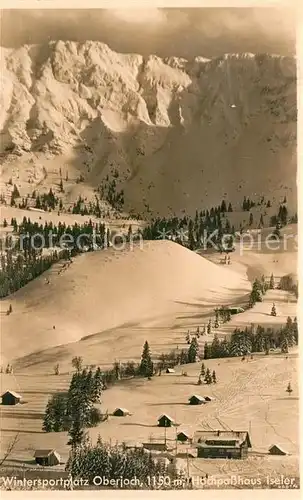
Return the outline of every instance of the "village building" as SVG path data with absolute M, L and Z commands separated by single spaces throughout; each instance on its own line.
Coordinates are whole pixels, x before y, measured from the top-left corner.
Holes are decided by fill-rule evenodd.
M 172 418 L 165 414 L 162 414 L 158 419 L 158 426 L 161 427 L 172 427 L 170 426 L 174 425 L 174 420 Z
M 206 401 L 204 397 L 197 395 L 192 395 L 189 399 L 189 404 L 192 405 L 200 405 L 206 403 Z
M 219 430 L 217 431 L 197 431 L 194 435 L 194 443 L 197 449 L 197 454 L 198 458 L 214 458 L 243 459 L 248 457 L 248 449 L 252 447 L 248 431 L 227 431 Z
M 177 433 L 177 440 L 181 442 L 186 442 L 190 440 L 190 435 L 184 431 L 181 431 Z
M 231 315 L 238 314 L 244 312 L 244 309 L 241 307 L 229 307 L 228 309 Z
M 151 442 L 143 443 L 143 448 L 146 450 L 162 451 L 166 451 L 168 449 L 167 444 L 163 441 L 164 442 L 149 441 Z
M 129 442 L 125 442 L 124 445 L 126 449 L 139 449 L 143 448 L 143 444 L 141 442 L 133 441 L 127 441 Z
M 121 407 L 118 408 L 117 407 L 113 413 L 113 416 L 117 416 L 122 417 L 129 415 L 130 415 L 130 413 L 127 409 L 123 408 L 119 408 Z
M 278 455 L 283 456 L 288 454 L 287 452 L 282 449 L 279 445 L 278 445 L 275 444 L 270 446 L 269 450 L 268 450 L 271 455 Z
M 61 461 L 61 458 L 59 454 L 56 450 L 52 449 L 49 449 L 45 450 L 36 450 L 34 456 L 36 463 L 42 466 L 50 466 L 59 465 Z
M 3 394 L 2 395 L 2 405 L 15 405 L 21 402 L 22 396 L 16 392 L 8 390 Z
M 171 373 L 169 374 L 175 373 L 175 370 L 172 368 L 167 368 L 166 371 L 167 374 Z

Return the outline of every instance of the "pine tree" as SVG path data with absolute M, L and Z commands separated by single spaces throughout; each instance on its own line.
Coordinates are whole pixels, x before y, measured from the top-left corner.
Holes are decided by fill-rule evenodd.
M 264 227 L 264 223 L 263 214 L 260 215 L 259 227 Z
M 190 344 L 191 340 L 189 331 L 187 331 L 186 338 L 187 345 L 188 344 Z
M 72 359 L 72 366 L 77 370 L 75 371 L 80 372 L 82 368 L 83 362 L 83 358 L 79 356 L 77 356 Z
M 249 226 L 252 226 L 253 224 L 253 215 L 254 214 L 250 213 L 249 220 Z
M 203 355 L 204 360 L 206 360 L 210 358 L 211 357 L 211 353 L 210 346 L 208 346 L 207 342 L 205 342 L 204 347 L 204 357 Z
M 205 364 L 202 362 L 200 373 L 201 376 L 205 376 Z
M 280 343 L 281 351 L 281 352 L 285 354 L 289 352 L 289 348 L 288 350 L 289 344 L 288 339 L 286 335 L 284 334 Z
M 268 336 L 266 336 L 264 340 L 264 347 L 265 355 L 269 355 L 270 343 Z
M 274 303 L 273 303 L 271 311 L 271 316 L 277 316 L 276 307 Z
M 53 403 L 53 431 L 56 432 L 60 432 L 64 430 L 65 430 L 66 412 L 66 399 L 65 395 L 63 395 L 59 393 L 59 394 L 55 395 Z
M 3 226 L 5 229 L 8 225 L 7 221 L 4 217 Z
M 195 363 L 197 359 L 199 349 L 197 340 L 194 336 L 193 338 L 188 351 L 188 363 Z
M 287 391 L 289 395 L 290 396 L 293 391 L 292 386 L 291 388 L 291 383 L 289 382 L 286 389 L 286 393 Z
M 227 211 L 225 199 L 224 201 L 223 199 L 221 205 L 220 210 L 223 214 L 224 213 Z
M 145 377 L 151 377 L 153 374 L 153 364 L 151 358 L 150 350 L 149 345 L 147 341 L 145 341 L 141 358 L 141 361 L 139 369 L 139 373 Z
M 280 219 L 282 226 L 285 226 L 287 224 L 288 220 L 288 211 L 286 206 L 285 205 L 281 205 L 279 209 L 278 218 Z
M 253 306 L 256 302 L 262 302 L 262 287 L 260 281 L 257 279 L 255 279 L 253 283 L 251 295 L 250 293 L 250 302 Z
M 16 203 L 15 202 L 16 198 L 19 198 L 20 196 L 19 190 L 18 189 L 16 185 L 15 186 L 14 184 L 13 189 L 11 196 L 11 200 L 10 204 L 11 206 L 15 206 Z
M 273 239 L 277 239 L 280 240 L 281 238 L 281 233 L 280 229 L 281 227 L 279 221 L 278 221 L 276 225 L 275 229 L 272 234 L 273 235 Z
M 92 399 L 92 402 L 96 403 L 100 403 L 101 395 L 102 395 L 103 379 L 102 373 L 100 367 L 98 367 L 94 375 L 92 385 L 92 391 L 91 395 Z
M 219 339 L 217 334 L 215 334 L 211 345 L 211 349 L 212 357 L 216 358 L 221 356 L 221 348 Z
M 44 416 L 42 428 L 45 432 L 58 432 L 62 431 L 66 429 L 67 405 L 67 399 L 65 394 L 59 393 L 50 398 L 47 404 L 46 409 Z
M 86 435 L 83 424 L 81 420 L 80 414 L 76 413 L 74 418 L 72 422 L 71 428 L 69 430 L 69 436 L 70 436 L 69 440 L 67 444 L 71 446 L 72 448 L 76 448 L 84 443 L 86 439 Z
M 219 316 L 218 311 L 216 311 L 215 316 L 215 320 L 214 327 L 217 328 L 219 327 Z
M 59 364 L 56 364 L 54 367 L 54 371 L 55 375 L 59 375 Z
M 212 324 L 211 319 L 210 317 L 207 327 L 207 334 L 210 335 L 212 331 Z
M 228 210 L 226 211 L 230 212 L 233 212 L 233 209 L 231 204 L 229 201 Z
M 270 277 L 269 287 L 270 289 L 274 289 L 275 285 L 274 277 L 273 272 Z
M 215 370 L 213 370 L 212 375 L 212 382 L 216 384 L 217 382 L 216 374 Z
M 298 328 L 297 317 L 295 317 L 292 324 L 292 328 L 294 339 L 296 344 L 298 344 Z
M 212 382 L 212 376 L 210 372 L 209 368 L 206 369 L 205 379 L 204 379 L 206 384 L 211 384 Z
M 45 412 L 43 421 L 42 430 L 46 432 L 52 432 L 53 430 L 54 424 L 53 419 L 52 404 L 50 399 L 47 404 Z
M 190 219 L 188 227 L 188 247 L 190 250 L 194 250 L 196 246 L 196 244 L 193 231 L 193 224 L 192 219 Z
M 265 277 L 263 274 L 260 281 L 261 285 L 261 290 L 262 294 L 265 294 L 268 288 L 268 286 L 266 282 Z
M 61 178 L 59 185 L 60 192 L 64 193 L 62 192 L 64 192 L 63 182 Z
M 242 209 L 243 211 L 247 211 L 247 200 L 245 195 L 243 201 L 242 205 Z

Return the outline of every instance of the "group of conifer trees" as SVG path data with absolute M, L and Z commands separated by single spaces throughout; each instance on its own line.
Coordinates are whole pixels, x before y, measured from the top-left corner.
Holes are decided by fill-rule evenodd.
M 277 329 L 271 328 L 265 328 L 259 324 L 254 330 L 254 327 L 242 330 L 238 328 L 232 333 L 230 339 L 226 337 L 220 340 L 216 334 L 211 344 L 204 343 L 204 359 L 240 356 L 244 356 L 256 352 L 263 352 L 269 355 L 269 350 L 280 348 L 282 353 L 288 353 L 288 348 L 298 344 L 298 329 L 297 318 L 292 319 L 288 316 L 286 323 L 283 327 Z
M 99 366 L 94 373 L 85 369 L 74 373 L 67 393 L 57 393 L 50 398 L 47 405 L 43 422 L 43 430 L 47 432 L 53 432 L 68 431 L 70 436 L 70 444 L 79 444 L 82 442 L 85 428 L 95 426 L 103 419 L 100 410 L 93 406 L 96 403 L 100 403 L 103 385 L 103 376 Z
M 200 385 L 203 383 L 203 379 L 205 384 L 209 385 L 214 383 L 215 385 L 217 382 L 217 377 L 216 372 L 214 369 L 211 374 L 211 372 L 209 368 L 207 367 L 206 369 L 204 362 L 202 362 L 201 368 L 198 380 L 198 385 Z
M 0 289 L 0 297 L 3 298 L 13 293 L 41 274 L 52 266 L 56 262 L 67 257 L 68 252 L 65 250 L 55 251 L 48 255 L 43 256 L 41 250 L 34 250 L 33 248 L 27 247 L 25 242 L 24 250 L 15 252 L 14 249 L 8 250 L 1 255 Z M 11 244 L 8 242 L 6 248 Z
M 113 445 L 102 441 L 100 435 L 95 446 L 88 441 L 83 445 L 72 449 L 65 469 L 70 473 L 73 478 L 81 478 L 87 480 L 90 485 L 94 485 L 94 478 L 101 476 L 113 482 L 103 486 L 107 488 L 134 489 L 181 489 L 186 483 L 184 476 L 184 471 L 177 470 L 175 467 L 170 467 L 162 460 L 158 460 L 142 448 L 127 448 L 124 443 Z M 120 483 L 116 482 L 116 487 L 114 481 L 122 481 Z
M 51 222 L 47 222 L 43 225 L 24 217 L 19 225 L 14 217 L 10 222 L 14 235 L 8 234 L 0 241 L 2 245 L 0 283 L 0 298 L 5 297 L 16 291 L 51 267 L 55 263 L 62 259 L 68 259 L 84 251 L 107 248 L 112 236 L 109 230 L 102 223 L 94 224 L 90 221 L 81 225 L 76 223 L 71 226 L 61 222 L 56 226 Z M 46 254 L 42 251 L 50 247 L 53 251 Z M 8 222 L 4 220 L 3 226 L 8 227 Z
M 224 234 L 235 234 L 235 227 L 231 225 L 226 213 L 233 211 L 230 202 L 227 208 L 225 200 L 219 206 L 208 210 L 196 211 L 195 217 L 185 216 L 181 218 L 175 216 L 170 218 L 159 218 L 153 219 L 145 227 L 142 232 L 143 239 L 147 240 L 170 239 L 192 250 L 194 250 L 201 247 L 202 242 L 208 238 L 208 236 L 213 234 L 212 239 L 213 243 L 223 250 L 222 243 L 222 238 Z M 232 248 L 232 242 L 230 242 L 230 251 Z M 225 247 L 228 246 L 228 242 L 225 242 Z M 208 246 L 212 245 L 208 241 Z

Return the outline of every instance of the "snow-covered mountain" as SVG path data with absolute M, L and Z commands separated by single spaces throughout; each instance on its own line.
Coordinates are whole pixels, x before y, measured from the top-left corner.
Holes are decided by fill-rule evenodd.
M 118 54 L 102 43 L 88 41 L 84 43 L 55 41 L 44 45 L 24 46 L 18 49 L 2 49 L 1 70 L 1 153 L 4 177 L 17 165 L 22 178 L 22 171 L 30 161 L 31 168 L 38 168 L 44 157 L 57 156 L 67 166 L 71 157 L 84 178 L 83 186 L 94 188 L 107 176 L 116 175 L 119 188 L 124 189 L 126 209 L 145 210 L 147 206 L 154 213 L 190 212 L 201 206 L 216 205 L 225 194 L 234 202 L 256 191 L 277 198 L 287 193 L 289 203 L 295 203 L 296 141 L 296 62 L 294 58 L 275 55 L 227 54 L 210 60 L 197 55 L 192 61 L 174 57 L 164 59 L 154 56 L 144 57 L 138 54 Z M 33 183 L 28 188 L 25 182 L 20 191 L 33 190 Z M 74 188 L 69 186 L 65 194 Z

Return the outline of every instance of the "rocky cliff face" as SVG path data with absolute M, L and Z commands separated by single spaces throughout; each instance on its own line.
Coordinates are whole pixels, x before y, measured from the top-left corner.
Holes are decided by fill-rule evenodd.
M 126 207 L 160 213 L 190 211 L 198 206 L 216 203 L 226 192 L 231 199 L 239 199 L 256 191 L 277 196 L 288 190 L 295 199 L 296 143 L 296 64 L 293 58 L 268 55 L 230 54 L 210 60 L 198 57 L 190 61 L 178 58 L 161 59 L 155 56 L 145 58 L 136 54 L 116 54 L 107 45 L 97 42 L 80 43 L 59 41 L 40 46 L 25 46 L 17 50 L 3 49 L 1 67 L 1 154 L 4 164 L 13 153 L 25 158 L 51 153 L 65 157 L 72 152 L 74 156 L 78 154 L 78 164 L 89 165 L 89 171 L 83 170 L 86 184 L 95 187 L 105 176 L 118 175 L 118 182 L 124 190 Z

